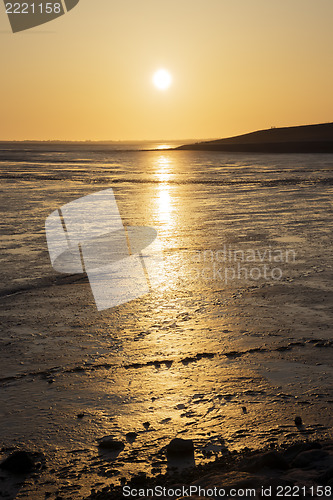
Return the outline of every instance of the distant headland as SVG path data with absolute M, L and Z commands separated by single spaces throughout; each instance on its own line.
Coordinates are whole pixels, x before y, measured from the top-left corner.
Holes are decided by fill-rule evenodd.
M 333 153 L 333 123 L 320 124 L 275 128 L 257 131 L 237 136 L 210 141 L 199 142 L 180 146 L 176 150 L 200 150 L 207 151 L 269 153 Z

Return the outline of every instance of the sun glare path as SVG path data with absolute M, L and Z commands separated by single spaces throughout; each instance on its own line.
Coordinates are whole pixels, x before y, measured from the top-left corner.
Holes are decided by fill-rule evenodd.
M 162 155 L 157 159 L 157 163 L 158 169 L 156 175 L 159 181 L 164 183 L 168 182 L 171 176 L 170 168 L 171 164 L 171 163 L 170 159 L 166 156 Z
M 159 182 L 157 197 L 159 220 L 163 223 L 169 224 L 172 223 L 172 201 L 170 193 L 170 187 L 168 183 L 172 175 L 171 168 L 172 163 L 170 159 L 167 155 L 159 155 L 156 161 L 156 170 L 155 174 Z

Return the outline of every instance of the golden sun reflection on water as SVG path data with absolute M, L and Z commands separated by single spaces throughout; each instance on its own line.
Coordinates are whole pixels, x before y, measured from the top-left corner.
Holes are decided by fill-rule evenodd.
M 163 222 L 169 223 L 172 221 L 172 217 L 171 212 L 172 214 L 171 199 L 168 187 L 162 186 L 159 189 L 158 201 L 159 217 L 160 221 Z
M 170 179 L 171 175 L 171 160 L 168 156 L 164 155 L 158 156 L 156 168 L 157 166 L 156 176 L 159 181 L 167 183 Z
M 156 176 L 159 182 L 158 189 L 157 197 L 158 211 L 158 217 L 160 222 L 169 224 L 172 223 L 172 213 L 173 209 L 172 205 L 172 201 L 170 193 L 170 187 L 168 183 L 172 175 L 171 168 L 172 163 L 170 158 L 165 155 L 161 155 L 157 158 L 156 171 Z
M 156 150 L 163 150 L 172 149 L 174 146 L 171 144 L 162 144 L 158 146 L 157 145 Z

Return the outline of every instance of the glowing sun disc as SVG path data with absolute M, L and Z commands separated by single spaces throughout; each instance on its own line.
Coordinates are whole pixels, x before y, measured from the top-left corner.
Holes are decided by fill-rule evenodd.
M 165 90 L 169 88 L 172 82 L 172 78 L 170 74 L 167 70 L 163 69 L 159 69 L 161 70 L 156 71 L 154 75 L 153 76 L 153 82 L 156 88 L 160 90 Z

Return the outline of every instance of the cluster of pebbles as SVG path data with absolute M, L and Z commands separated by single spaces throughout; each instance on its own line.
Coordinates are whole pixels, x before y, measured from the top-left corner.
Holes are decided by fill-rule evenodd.
M 165 454 L 169 464 L 178 461 L 178 467 L 169 467 L 166 474 L 156 474 L 151 477 L 143 473 L 133 476 L 128 482 L 124 476 L 117 485 L 100 485 L 98 489 L 91 489 L 89 496 L 85 496 L 85 500 L 119 500 L 126 497 L 153 500 L 160 498 L 165 500 L 202 499 L 216 500 L 254 498 L 271 498 L 275 499 L 286 498 L 333 498 L 333 441 L 304 441 L 282 446 L 277 449 L 272 448 L 257 452 L 246 449 L 241 452 L 229 452 L 204 465 L 181 468 L 181 464 L 194 462 L 195 445 L 193 441 L 175 438 L 161 451 Z M 27 477 L 32 474 L 38 475 L 47 469 L 46 457 L 39 453 L 20 450 L 9 454 L 0 464 L 0 469 L 13 476 L 21 475 Z M 115 440 L 112 436 L 106 436 L 99 441 L 99 448 L 107 453 L 120 452 L 124 446 L 122 442 Z M 60 491 L 54 498 L 61 500 L 65 498 Z M 162 488 L 164 492 L 162 498 L 160 492 Z M 182 496 L 178 496 L 180 491 L 184 492 Z
M 200 488 L 206 492 L 206 496 L 163 496 L 164 500 L 202 499 L 217 500 L 229 498 L 253 498 L 254 489 L 256 498 L 333 498 L 333 441 L 325 442 L 298 442 L 281 449 L 255 452 L 232 453 L 209 464 L 192 468 L 181 472 L 171 472 L 151 478 L 146 477 L 144 473 L 134 477 L 127 484 L 127 491 L 135 492 L 137 496 L 131 497 L 149 500 L 154 500 L 161 497 L 156 495 L 144 496 L 144 491 L 153 490 L 157 486 L 165 488 L 165 492 L 176 492 L 182 489 L 189 491 L 189 486 Z M 87 500 L 117 500 L 124 498 L 123 491 L 124 481 L 122 486 L 106 487 L 99 491 L 93 491 Z M 168 452 L 174 453 L 179 456 L 193 453 L 193 447 L 189 441 L 173 440 L 170 444 Z

